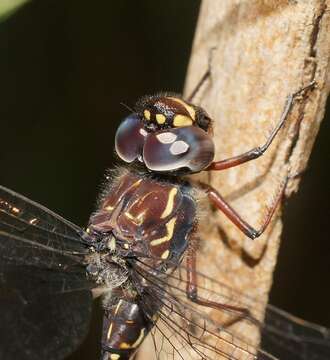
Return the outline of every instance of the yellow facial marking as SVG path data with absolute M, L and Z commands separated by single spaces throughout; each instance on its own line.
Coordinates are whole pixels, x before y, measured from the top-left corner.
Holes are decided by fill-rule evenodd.
M 107 340 L 109 340 L 111 336 L 112 333 L 113 323 L 111 323 L 108 330 L 107 336 Z
M 146 120 L 150 120 L 151 116 L 151 114 L 149 110 L 144 110 L 144 117 Z
M 192 119 L 187 116 L 179 114 L 174 117 L 173 124 L 176 128 L 177 127 L 191 126 L 193 122 Z
M 118 354 L 110 354 L 110 360 L 119 360 L 120 359 L 120 355 Z
M 158 124 L 164 124 L 166 120 L 166 119 L 165 115 L 161 114 L 156 114 L 156 120 Z
M 144 337 L 145 337 L 145 328 L 141 329 L 139 336 L 135 342 L 131 345 L 125 342 L 122 342 L 119 347 L 121 349 L 129 349 L 138 347 L 142 342 Z
M 174 200 L 177 193 L 177 188 L 173 187 L 170 191 L 168 196 L 168 200 L 166 206 L 166 207 L 161 215 L 161 219 L 163 219 L 170 215 L 173 209 L 174 204 Z
M 181 99 L 173 97 L 170 97 L 168 98 L 182 105 L 187 111 L 192 119 L 195 121 L 196 113 L 193 107 L 189 105 Z
M 170 240 L 171 240 L 172 236 L 173 236 L 174 228 L 176 220 L 176 217 L 172 218 L 171 219 L 167 224 L 166 222 L 166 229 L 167 233 L 164 237 L 157 239 L 151 241 L 150 244 L 152 246 L 157 246 L 161 244 Z
M 105 210 L 108 211 L 112 211 L 114 208 L 115 207 L 109 205 L 105 207 Z
M 169 257 L 169 252 L 170 254 L 169 250 L 166 250 L 166 252 L 165 250 L 161 256 L 161 258 L 165 260 L 166 259 Z

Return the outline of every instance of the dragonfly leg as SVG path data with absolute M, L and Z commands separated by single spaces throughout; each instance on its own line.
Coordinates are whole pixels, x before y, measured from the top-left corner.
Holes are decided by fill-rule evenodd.
M 258 230 L 253 227 L 246 222 L 226 201 L 220 194 L 218 191 L 211 186 L 206 184 L 199 184 L 205 190 L 207 194 L 209 199 L 214 206 L 225 214 L 228 219 L 235 225 L 247 236 L 252 239 L 259 237 L 266 229 L 270 222 L 278 206 L 282 199 L 289 177 L 286 177 L 284 181 L 282 182 L 273 202 L 269 208 L 261 226 Z
M 189 248 L 186 262 L 187 264 L 187 279 L 186 292 L 188 299 L 197 304 L 203 306 L 211 308 L 218 310 L 223 310 L 233 312 L 236 314 L 239 313 L 239 315 L 228 321 L 222 326 L 227 327 L 233 324 L 245 318 L 250 317 L 250 311 L 246 308 L 217 302 L 201 298 L 198 294 L 197 276 L 196 267 L 196 250 L 192 248 Z
M 219 161 L 212 162 L 206 170 L 206 171 L 215 170 L 223 170 L 240 165 L 251 160 L 256 159 L 263 155 L 268 148 L 271 144 L 278 133 L 283 126 L 289 116 L 293 104 L 295 99 L 304 92 L 314 86 L 316 82 L 311 82 L 311 83 L 298 91 L 288 96 L 281 116 L 277 124 L 270 134 L 265 143 L 261 146 L 256 147 L 242 154 L 226 159 Z

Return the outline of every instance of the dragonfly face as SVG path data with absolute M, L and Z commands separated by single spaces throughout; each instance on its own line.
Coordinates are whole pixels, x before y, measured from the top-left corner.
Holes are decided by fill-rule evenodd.
M 150 171 L 159 173 L 186 174 L 198 172 L 206 168 L 212 161 L 214 157 L 214 144 L 211 135 L 212 131 L 211 120 L 203 109 L 188 103 L 178 97 L 159 95 L 144 98 L 136 104 L 136 112 L 128 116 L 118 128 L 115 141 L 117 153 L 121 159 L 128 163 L 138 160 Z

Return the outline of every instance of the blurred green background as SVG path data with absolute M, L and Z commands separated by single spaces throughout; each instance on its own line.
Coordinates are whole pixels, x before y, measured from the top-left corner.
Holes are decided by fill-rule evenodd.
M 33 0 L 0 21 L 0 79 L 1 83 L 0 130 L 1 143 L 0 162 L 0 183 L 28 196 L 81 225 L 85 224 L 94 206 L 105 169 L 113 167 L 113 146 L 114 132 L 119 122 L 127 113 L 121 102 L 131 105 L 142 95 L 162 90 L 181 91 L 183 84 L 200 3 L 196 0 L 138 1 L 113 1 L 100 0 L 94 3 L 86 1 Z M 328 168 L 330 157 L 330 119 L 325 119 L 315 146 L 308 170 L 304 175 L 299 194 L 290 199 L 285 209 L 285 228 L 271 298 L 273 304 L 304 318 L 330 327 L 330 244 L 329 228 L 330 208 L 330 172 Z M 92 334 L 83 346 L 71 359 L 92 359 L 99 340 Z

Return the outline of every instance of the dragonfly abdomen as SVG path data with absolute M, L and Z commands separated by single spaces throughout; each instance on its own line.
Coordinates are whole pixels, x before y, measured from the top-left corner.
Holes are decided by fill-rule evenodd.
M 153 325 L 153 321 L 145 316 L 146 313 L 137 302 L 121 299 L 120 299 L 117 304 L 110 309 L 105 311 L 103 322 L 102 349 L 102 360 L 130 360 L 149 332 Z

